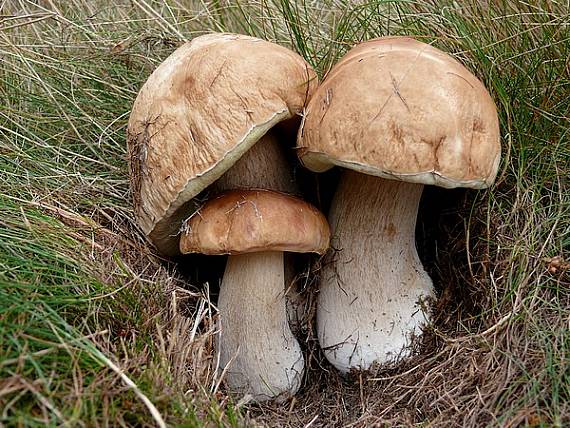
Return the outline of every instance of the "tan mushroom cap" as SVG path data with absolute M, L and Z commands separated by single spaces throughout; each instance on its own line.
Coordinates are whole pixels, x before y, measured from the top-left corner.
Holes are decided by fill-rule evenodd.
M 235 190 L 224 193 L 209 201 L 185 222 L 180 242 L 181 253 L 200 253 L 212 255 L 229 254 L 239 254 L 266 251 L 312 252 L 322 254 L 329 248 L 330 230 L 326 219 L 320 211 L 310 204 L 300 199 L 282 193 L 266 190 L 257 189 L 253 190 Z
M 183 45 L 167 58 L 150 76 L 140 91 L 133 106 L 128 127 L 128 139 L 131 179 L 135 211 L 139 225 L 163 254 L 177 254 L 180 222 L 194 210 L 189 201 L 218 178 L 228 169 L 274 125 L 301 112 L 306 102 L 318 85 L 316 74 L 300 56 L 284 47 L 249 36 L 220 33 L 201 36 Z
M 362 43 L 350 50 L 335 66 L 315 93 L 308 105 L 304 122 L 298 134 L 299 157 L 306 167 L 317 172 L 325 171 L 336 165 L 381 177 L 425 184 L 432 184 L 448 188 L 459 187 L 486 188 L 495 180 L 500 158 L 499 122 L 495 105 L 484 85 L 459 62 L 436 48 L 407 37 L 386 37 Z

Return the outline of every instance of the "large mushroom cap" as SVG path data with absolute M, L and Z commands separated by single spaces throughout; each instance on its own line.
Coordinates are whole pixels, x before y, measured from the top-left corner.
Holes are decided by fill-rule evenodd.
M 140 226 L 162 253 L 169 255 L 178 252 L 178 230 L 181 222 L 193 209 L 189 201 L 218 178 L 228 169 L 275 124 L 300 112 L 317 85 L 316 74 L 301 57 L 286 48 L 252 37 L 230 34 L 211 34 L 199 37 L 179 48 L 154 71 L 140 91 L 133 106 L 128 127 L 128 139 L 132 189 L 136 216 Z
M 227 254 L 239 254 L 266 251 L 312 252 L 323 254 L 329 246 L 330 230 L 326 219 L 315 207 L 297 198 L 277 192 L 259 189 L 253 190 L 235 190 L 224 193 L 209 201 L 185 222 L 180 242 L 181 253 L 200 253 L 212 255 Z
M 298 137 L 299 155 L 303 164 L 313 171 L 320 172 L 337 165 L 375 176 L 425 184 L 433 184 L 448 188 L 459 187 L 484 188 L 492 183 L 497 173 L 500 155 L 499 126 L 495 104 L 482 83 L 458 62 L 448 55 L 431 46 L 407 37 L 388 37 L 368 41 L 353 48 L 337 63 L 313 96 L 307 107 L 305 120 Z

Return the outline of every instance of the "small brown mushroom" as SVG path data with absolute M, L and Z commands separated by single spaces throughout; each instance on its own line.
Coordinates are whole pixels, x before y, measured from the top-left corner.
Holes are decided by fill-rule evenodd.
M 226 192 L 209 201 L 196 213 L 185 222 L 180 243 L 181 253 L 229 254 L 218 301 L 219 317 L 219 333 L 217 345 L 220 356 L 220 363 L 226 372 L 226 381 L 230 390 L 237 394 L 251 394 L 256 401 L 285 398 L 295 393 L 299 388 L 304 369 L 304 359 L 297 341 L 292 334 L 287 319 L 284 291 L 284 274 L 283 251 L 324 253 L 328 247 L 330 234 L 327 221 L 321 213 L 311 205 L 297 198 L 277 192 L 256 189 Z
M 418 333 L 429 316 L 421 302 L 434 294 L 431 280 L 424 270 L 417 253 L 414 238 L 417 213 L 423 185 L 435 185 L 447 188 L 462 187 L 481 189 L 489 186 L 495 180 L 500 158 L 499 125 L 495 104 L 483 84 L 455 59 L 431 46 L 406 37 L 387 37 L 362 43 L 348 52 L 331 71 L 310 101 L 298 136 L 299 156 L 306 167 L 316 172 L 322 172 L 336 165 L 345 168 L 328 217 L 333 231 L 333 247 L 341 250 L 323 267 L 317 306 L 317 327 L 320 344 L 330 362 L 343 372 L 353 369 L 367 369 L 374 363 L 382 363 L 407 354 L 411 336 Z

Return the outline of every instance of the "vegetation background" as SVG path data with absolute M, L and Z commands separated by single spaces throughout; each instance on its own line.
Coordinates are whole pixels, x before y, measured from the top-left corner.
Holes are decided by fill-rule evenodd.
M 567 0 L 495 0 L 481 1 L 373 0 L 367 1 L 313 0 L 197 1 L 183 0 L 0 0 L 0 425 L 11 426 L 241 426 L 245 425 L 296 426 L 568 426 L 570 422 L 570 263 L 570 143 L 570 6 Z M 444 197 L 436 188 L 427 191 L 422 205 L 428 209 L 418 223 L 418 247 L 441 295 L 434 323 L 426 333 L 417 357 L 372 373 L 345 379 L 337 375 L 320 355 L 312 329 L 312 305 L 307 306 L 307 324 L 303 339 L 308 368 L 302 390 L 294 400 L 283 404 L 254 405 L 230 400 L 216 375 L 212 343 L 216 307 L 191 262 L 160 260 L 146 243 L 133 219 L 127 172 L 125 131 L 131 105 L 141 85 L 156 66 L 182 42 L 209 31 L 228 31 L 257 35 L 292 48 L 306 58 L 323 77 L 335 61 L 357 41 L 383 35 L 413 35 L 453 55 L 486 83 L 499 109 L 504 157 L 496 185 L 488 191 L 453 192 Z

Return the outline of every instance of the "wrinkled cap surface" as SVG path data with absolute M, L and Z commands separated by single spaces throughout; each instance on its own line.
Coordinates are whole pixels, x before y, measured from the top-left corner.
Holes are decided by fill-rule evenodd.
M 308 105 L 304 122 L 299 131 L 298 138 L 299 157 L 306 167 L 319 173 L 337 165 L 381 177 L 450 188 L 457 187 L 484 188 L 493 182 L 497 173 L 500 157 L 499 124 L 495 104 L 483 84 L 462 65 L 450 56 L 431 46 L 407 37 L 387 37 L 364 42 L 351 49 L 335 66 L 315 93 Z
M 183 219 L 193 211 L 192 198 L 222 175 L 229 168 L 276 123 L 300 113 L 318 83 L 314 72 L 300 56 L 285 48 L 257 38 L 232 34 L 209 34 L 195 39 L 181 46 L 154 71 L 140 91 L 133 106 L 128 127 L 128 139 L 131 181 L 135 211 L 139 225 L 163 254 L 176 254 L 178 249 L 178 230 Z
M 184 223 L 180 244 L 181 253 L 200 253 L 212 255 L 229 254 L 239 254 L 266 251 L 313 252 L 323 254 L 329 246 L 330 232 L 327 220 L 320 211 L 310 204 L 298 198 L 274 191 L 257 189 L 253 190 L 237 190 L 226 192 L 209 201 L 188 219 Z

